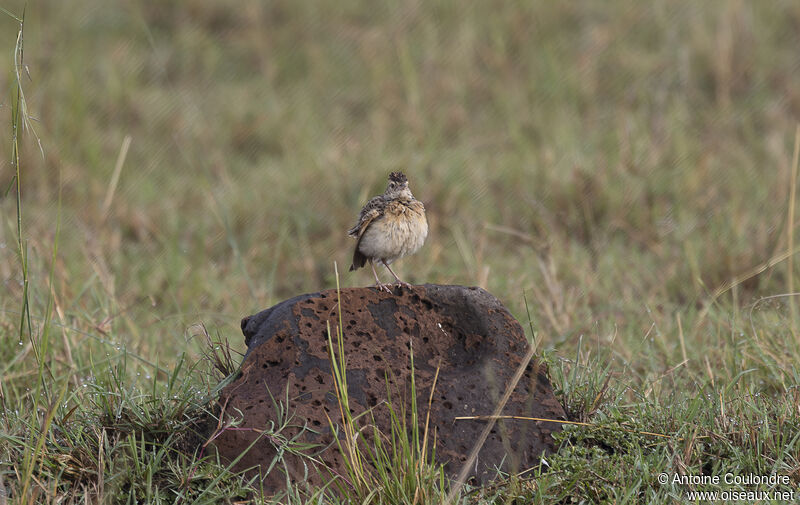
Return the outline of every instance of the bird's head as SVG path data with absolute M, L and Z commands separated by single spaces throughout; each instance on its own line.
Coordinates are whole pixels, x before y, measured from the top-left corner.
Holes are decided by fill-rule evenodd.
M 411 199 L 413 196 L 409 188 L 407 176 L 401 172 L 392 172 L 388 178 L 388 184 L 384 195 L 390 198 L 402 198 Z

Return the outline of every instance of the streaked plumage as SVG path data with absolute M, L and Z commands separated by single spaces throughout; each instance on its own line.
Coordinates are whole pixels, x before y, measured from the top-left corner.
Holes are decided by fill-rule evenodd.
M 423 244 L 428 232 L 428 227 L 423 203 L 415 199 L 409 188 L 406 176 L 400 172 L 394 172 L 390 174 L 387 188 L 384 194 L 371 198 L 361 210 L 357 224 L 348 231 L 348 235 L 355 237 L 357 241 L 350 270 L 355 270 L 370 262 L 379 288 L 389 290 L 380 280 L 374 267 L 374 261 L 383 263 L 399 283 L 407 286 L 392 270 L 389 264 L 402 257 L 416 252 Z

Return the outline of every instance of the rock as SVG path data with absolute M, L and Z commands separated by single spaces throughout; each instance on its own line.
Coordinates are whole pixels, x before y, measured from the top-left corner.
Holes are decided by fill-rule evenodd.
M 477 287 L 423 285 L 411 289 L 396 287 L 391 295 L 373 288 L 347 288 L 340 291 L 350 407 L 355 416 L 387 399 L 387 380 L 395 412 L 410 411 L 410 349 L 412 345 L 420 428 L 422 434 L 435 370 L 440 368 L 430 411 L 431 440 L 435 429 L 436 457 L 450 475 L 457 475 L 487 421 L 455 420 L 456 416 L 491 415 L 527 350 L 527 341 L 520 325 L 494 296 Z M 344 463 L 333 439 L 328 418 L 339 426 L 340 416 L 328 354 L 328 322 L 335 337 L 339 319 L 336 289 L 295 297 L 242 320 L 242 328 L 248 348 L 239 376 L 222 390 L 219 400 L 225 420 L 240 419 L 235 430 L 224 430 L 214 441 L 222 458 L 232 461 L 246 451 L 259 434 L 246 428 L 263 429 L 279 419 L 275 402 L 288 404 L 287 414 L 295 416 L 281 435 L 292 437 L 301 431 L 304 423 L 308 428 L 297 441 L 322 445 L 316 457 L 339 474 L 346 474 Z M 471 476 L 479 484 L 496 477 L 496 467 L 509 471 L 526 469 L 538 464 L 541 453 L 555 449 L 551 434 L 561 428 L 558 423 L 501 419 L 494 428 L 480 452 Z M 502 414 L 565 420 L 563 408 L 554 397 L 545 366 L 532 361 L 504 409 Z M 331 479 L 329 470 L 314 467 L 310 460 L 286 453 L 283 461 L 264 477 L 264 490 L 274 493 L 285 488 L 287 470 L 291 480 L 320 485 Z M 234 467 L 240 470 L 261 466 L 263 473 L 276 456 L 275 443 L 262 436 Z M 390 417 L 385 403 L 372 410 L 376 425 L 385 433 L 390 433 Z

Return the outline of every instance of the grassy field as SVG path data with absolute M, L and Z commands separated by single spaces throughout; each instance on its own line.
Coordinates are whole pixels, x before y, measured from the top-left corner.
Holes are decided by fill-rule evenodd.
M 23 1 L 9 0 L 0 9 L 0 396 L 0 503 L 233 503 L 260 496 L 258 486 L 191 451 L 181 433 L 202 413 L 220 376 L 208 355 L 245 350 L 238 320 L 293 295 L 336 286 L 334 263 L 346 271 L 353 244 L 344 234 L 367 198 L 383 190 L 388 171 L 403 169 L 428 212 L 430 235 L 422 251 L 396 265 L 408 282 L 478 285 L 495 294 L 527 328 L 526 301 L 558 395 L 573 420 L 593 426 L 566 426 L 559 452 L 521 476 L 505 476 L 491 489 L 464 489 L 460 503 L 683 503 L 691 490 L 787 492 L 800 501 L 800 337 L 795 199 L 797 122 L 800 117 L 800 2 L 719 1 L 500 2 L 410 1 L 269 2 L 38 0 L 25 7 L 23 66 L 14 71 Z M 723 476 L 786 475 L 785 483 L 696 485 L 670 482 L 674 476 Z M 294 503 L 348 502 L 331 490 L 297 488 L 281 500 Z M 341 276 L 342 286 L 368 285 L 372 275 L 362 271 Z M 13 133 L 21 132 L 17 168 Z M 392 503 L 381 490 L 371 503 Z M 17 75 L 28 107 L 20 108 Z M 436 468 L 423 468 L 424 478 L 435 478 Z

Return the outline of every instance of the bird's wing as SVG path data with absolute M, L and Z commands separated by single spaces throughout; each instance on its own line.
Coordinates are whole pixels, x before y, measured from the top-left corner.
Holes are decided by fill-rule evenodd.
M 366 230 L 371 222 L 382 215 L 385 207 L 382 195 L 372 197 L 361 210 L 359 215 L 359 219 L 356 225 L 347 231 L 349 236 L 360 238 Z

